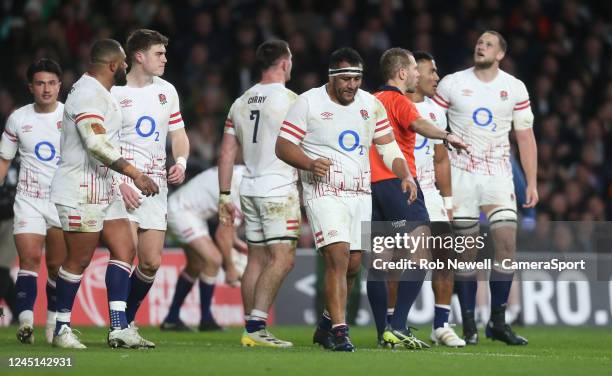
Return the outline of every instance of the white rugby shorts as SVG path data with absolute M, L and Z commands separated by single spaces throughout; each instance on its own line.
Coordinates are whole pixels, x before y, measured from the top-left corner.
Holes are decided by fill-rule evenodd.
M 61 226 L 57 210 L 54 204 L 47 199 L 29 197 L 17 194 L 15 198 L 14 207 L 13 234 L 31 233 L 43 235 L 46 235 L 47 229 L 51 227 L 56 227 L 60 228 Z
M 362 222 L 370 222 L 372 215 L 372 202 L 371 195 L 366 194 L 350 197 L 324 196 L 307 200 L 306 205 L 306 212 L 315 240 L 315 247 L 319 249 L 330 244 L 341 242 L 349 243 L 351 250 L 362 250 L 367 249 L 367 245 L 362 243 Z
M 505 208 L 516 210 L 516 201 L 514 185 L 512 176 L 500 176 L 478 175 L 455 167 L 451 167 L 451 176 L 453 192 L 453 203 L 454 201 L 453 214 L 456 219 L 478 219 L 480 215 L 480 207 L 484 205 L 494 205 Z
M 259 197 L 241 196 L 241 209 L 243 213 L 245 222 L 247 242 L 254 245 L 264 245 L 276 243 L 286 243 L 295 242 L 299 239 L 301 217 L 298 192 L 296 190 L 285 196 Z
M 104 221 L 118 219 L 127 218 L 127 213 L 123 201 L 117 198 L 108 204 L 80 204 L 76 207 L 67 206 L 60 204 L 56 204 L 56 206 L 61 226 L 64 231 L 79 232 L 99 232 L 102 230 Z

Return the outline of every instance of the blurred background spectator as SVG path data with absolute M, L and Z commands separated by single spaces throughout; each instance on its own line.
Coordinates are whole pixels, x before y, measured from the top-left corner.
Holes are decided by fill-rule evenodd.
M 0 9 L 0 46 L 3 58 L 0 62 L 0 128 L 14 109 L 31 101 L 26 85 L 25 70 L 32 60 L 43 56 L 57 59 L 64 69 L 61 101 L 85 67 L 88 47 L 95 38 L 113 37 L 123 43 L 131 30 L 142 27 L 159 30 L 170 38 L 165 78 L 177 87 L 192 146 L 189 171 L 192 175 L 214 164 L 226 114 L 233 100 L 258 79 L 253 64 L 255 47 L 267 38 L 277 37 L 289 41 L 294 55 L 294 72 L 288 87 L 299 93 L 326 82 L 327 61 L 331 51 L 340 46 L 349 45 L 361 52 L 366 64 L 363 89 L 374 90 L 381 83 L 377 65 L 381 52 L 392 46 L 429 50 L 436 58 L 441 76 L 471 66 L 474 43 L 484 29 L 497 29 L 507 38 L 510 48 L 501 67 L 522 79 L 528 87 L 536 120 L 534 126 L 539 148 L 539 181 L 540 199 L 537 220 L 604 220 L 612 218 L 612 168 L 606 167 L 612 154 L 612 23 L 612 1 L 539 0 L 465 0 L 449 3 L 442 0 L 341 0 L 337 1 L 289 0 L 190 0 L 174 2 L 162 0 L 111 0 L 102 2 L 87 0 L 29 0 L 2 2 Z M 559 238 L 556 247 L 563 251 L 574 239 Z

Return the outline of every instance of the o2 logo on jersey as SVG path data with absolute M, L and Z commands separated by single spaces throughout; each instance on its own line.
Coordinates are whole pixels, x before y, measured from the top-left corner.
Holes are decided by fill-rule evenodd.
M 339 145 L 342 149 L 348 152 L 351 152 L 355 150 L 359 147 L 359 155 L 364 155 L 364 146 L 359 144 L 360 140 L 358 133 L 352 130 L 346 130 L 341 133 L 340 134 L 338 139 Z
M 493 126 L 491 131 L 496 132 L 497 123 L 493 123 L 493 116 L 492 112 L 488 108 L 480 107 L 475 110 L 472 115 L 472 119 L 475 125 L 482 127 L 487 127 L 492 124 Z
M 43 162 L 47 162 L 53 160 L 56 154 L 56 150 L 52 143 L 45 141 L 41 141 L 35 145 L 34 152 L 37 158 Z
M 156 131 L 156 124 L 155 120 L 151 117 L 146 115 L 139 118 L 136 124 L 135 130 L 138 135 L 144 138 L 147 138 L 155 134 L 155 141 L 159 141 L 159 131 Z M 146 128 L 145 123 L 149 124 L 147 132 Z

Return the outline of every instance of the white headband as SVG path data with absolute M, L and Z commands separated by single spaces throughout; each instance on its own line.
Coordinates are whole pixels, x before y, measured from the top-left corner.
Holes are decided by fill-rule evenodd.
M 355 76 L 362 75 L 364 70 L 360 67 L 345 67 L 343 68 L 331 68 L 327 71 L 329 76 L 345 75 Z

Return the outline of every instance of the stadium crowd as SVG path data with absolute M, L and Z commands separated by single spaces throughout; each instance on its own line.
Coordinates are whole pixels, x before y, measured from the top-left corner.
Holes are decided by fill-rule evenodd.
M 612 155 L 612 67 L 609 62 L 612 43 L 612 25 L 604 19 L 611 5 L 605 2 L 528 0 L 518 1 L 482 0 L 463 0 L 450 6 L 440 0 L 387 1 L 383 0 L 301 1 L 235 1 L 191 0 L 174 3 L 160 0 L 90 1 L 30 0 L 8 3 L 0 9 L 0 48 L 4 52 L 0 71 L 0 123 L 2 127 L 12 111 L 30 101 L 25 70 L 35 58 L 50 57 L 59 61 L 64 70 L 60 100 L 65 100 L 68 90 L 84 70 L 89 46 L 94 39 L 111 37 L 124 42 L 129 31 L 142 26 L 157 30 L 170 37 L 165 78 L 174 83 L 182 99 L 182 111 L 192 146 L 188 172 L 192 176 L 215 163 L 225 118 L 232 100 L 257 81 L 253 62 L 256 46 L 267 38 L 278 37 L 289 41 L 295 61 L 292 77 L 287 86 L 298 94 L 326 81 L 328 56 L 336 47 L 346 45 L 355 47 L 365 59 L 364 89 L 374 90 L 381 82 L 377 67 L 381 52 L 393 46 L 429 51 L 436 57 L 441 76 L 469 66 L 475 41 L 482 29 L 495 29 L 503 33 L 509 42 L 509 50 L 501 68 L 522 79 L 528 87 L 535 117 L 535 129 L 539 152 L 538 184 L 540 200 L 537 220 L 604 220 L 612 218 L 612 169 L 605 168 Z

